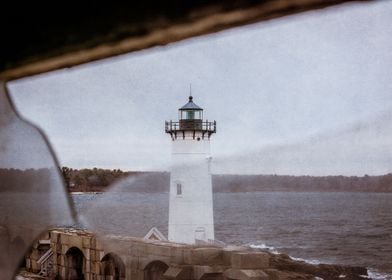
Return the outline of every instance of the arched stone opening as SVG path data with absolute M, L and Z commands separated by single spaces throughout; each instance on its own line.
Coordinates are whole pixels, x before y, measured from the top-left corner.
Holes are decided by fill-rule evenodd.
M 113 253 L 108 253 L 102 258 L 101 263 L 101 275 L 103 276 L 103 280 L 124 280 L 125 278 L 125 267 L 124 263 L 121 258 L 117 255 Z
M 164 279 L 163 274 L 165 273 L 169 266 L 163 262 L 161 261 L 154 261 L 150 263 L 149 263 L 144 270 L 144 280 L 160 280 Z
M 79 248 L 75 247 L 72 247 L 67 251 L 66 256 L 66 263 L 65 261 L 66 268 L 66 280 L 84 280 L 84 266 L 85 260 L 84 256 L 82 252 Z

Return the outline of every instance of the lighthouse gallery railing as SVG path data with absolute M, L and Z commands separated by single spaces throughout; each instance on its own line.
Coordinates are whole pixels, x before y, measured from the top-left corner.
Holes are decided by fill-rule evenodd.
M 172 121 L 165 121 L 165 132 L 170 134 L 174 140 L 175 139 L 181 136 L 185 138 L 186 132 L 193 132 L 193 139 L 197 132 L 201 133 L 202 137 L 208 136 L 208 138 L 214 133 L 216 133 L 216 121 L 211 122 L 207 120 L 206 121 L 198 120 L 181 120 L 176 122 Z

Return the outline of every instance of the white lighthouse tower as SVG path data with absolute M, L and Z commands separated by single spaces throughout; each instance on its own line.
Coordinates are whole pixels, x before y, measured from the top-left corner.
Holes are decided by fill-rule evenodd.
M 203 109 L 196 105 L 193 101 L 192 96 L 189 96 L 189 102 L 179 109 L 179 121 L 166 121 L 165 129 L 166 133 L 170 134 L 172 141 L 172 165 L 170 181 L 170 194 L 169 215 L 168 238 L 171 241 L 192 244 L 199 242 L 199 241 L 210 242 L 214 240 L 213 202 L 210 166 L 211 159 L 210 152 L 210 139 L 212 134 L 216 132 L 216 122 L 203 121 Z

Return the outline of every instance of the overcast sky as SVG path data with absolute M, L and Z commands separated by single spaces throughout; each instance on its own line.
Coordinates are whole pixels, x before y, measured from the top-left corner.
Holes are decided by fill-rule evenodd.
M 15 105 L 22 115 L 42 128 L 48 136 L 61 164 L 76 168 L 88 167 L 119 168 L 126 170 L 166 170 L 170 164 L 171 140 L 164 132 L 164 120 L 177 119 L 177 109 L 187 103 L 190 82 L 195 103 L 205 109 L 204 117 L 218 122 L 218 130 L 211 143 L 214 162 L 213 173 L 301 174 L 320 175 L 342 174 L 347 175 L 384 174 L 392 171 L 392 2 L 384 1 L 370 4 L 347 5 L 298 15 L 242 27 L 161 47 L 133 53 L 102 61 L 13 82 L 8 85 Z

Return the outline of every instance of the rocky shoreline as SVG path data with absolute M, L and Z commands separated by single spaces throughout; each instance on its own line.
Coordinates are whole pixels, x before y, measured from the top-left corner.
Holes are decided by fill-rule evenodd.
M 349 280 L 364 279 L 368 279 L 368 272 L 366 268 L 357 266 L 347 266 L 328 264 L 310 264 L 303 261 L 294 260 L 285 254 L 274 254 L 270 253 L 270 266 L 277 271 L 273 271 L 267 272 L 270 277 L 269 279 L 322 279 L 327 280 L 344 279 Z

